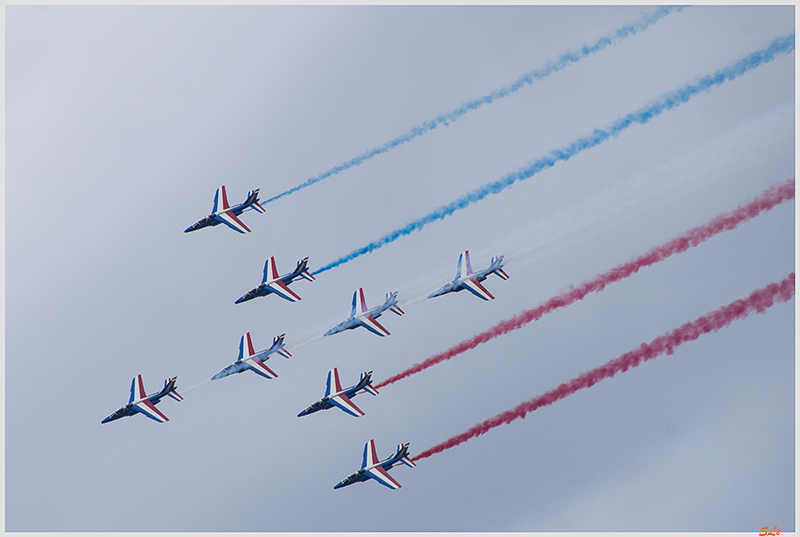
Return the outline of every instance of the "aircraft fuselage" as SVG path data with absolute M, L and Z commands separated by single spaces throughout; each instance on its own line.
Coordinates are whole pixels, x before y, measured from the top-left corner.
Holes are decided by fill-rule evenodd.
M 236 362 L 226 367 L 217 374 L 213 376 L 211 380 L 217 380 L 224 377 L 234 374 L 241 373 L 249 369 L 245 361 L 244 360 Z
M 137 413 L 137 411 L 133 409 L 133 403 L 130 403 L 120 408 L 107 417 L 100 422 L 105 423 L 119 419 L 124 417 L 131 416 Z

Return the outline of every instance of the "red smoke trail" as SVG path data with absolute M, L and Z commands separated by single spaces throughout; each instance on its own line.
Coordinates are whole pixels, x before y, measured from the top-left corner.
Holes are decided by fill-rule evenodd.
M 507 320 L 502 321 L 493 327 L 440 353 L 433 356 L 378 384 L 375 388 L 380 388 L 398 381 L 465 352 L 508 332 L 518 329 L 559 308 L 565 307 L 584 298 L 589 292 L 600 292 L 609 284 L 635 274 L 639 269 L 656 263 L 676 254 L 698 245 L 721 232 L 734 229 L 740 224 L 749 220 L 787 200 L 793 199 L 795 194 L 795 179 L 790 179 L 781 184 L 773 185 L 751 202 L 732 211 L 718 216 L 706 224 L 695 228 L 631 261 L 616 267 L 559 295 L 553 297 L 535 308 L 523 312 Z
M 791 273 L 786 279 L 779 283 L 773 283 L 752 293 L 748 298 L 737 300 L 659 337 L 599 367 L 584 373 L 548 392 L 522 403 L 516 407 L 501 413 L 417 455 L 414 460 L 423 459 L 483 434 L 496 427 L 524 417 L 528 413 L 553 403 L 584 388 L 587 388 L 604 379 L 612 377 L 619 372 L 624 372 L 662 354 L 672 354 L 675 348 L 683 343 L 697 339 L 700 335 L 721 329 L 735 320 L 743 318 L 754 312 L 762 313 L 776 302 L 784 302 L 791 299 L 795 292 L 795 274 Z

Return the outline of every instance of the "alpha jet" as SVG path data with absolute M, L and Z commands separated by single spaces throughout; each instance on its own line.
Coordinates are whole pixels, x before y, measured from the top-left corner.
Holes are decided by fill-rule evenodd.
M 387 336 L 391 334 L 376 320 L 387 309 L 398 315 L 404 315 L 403 311 L 397 304 L 397 292 L 389 293 L 386 294 L 386 299 L 384 303 L 371 309 L 367 309 L 363 291 L 363 288 L 359 288 L 353 295 L 352 307 L 350 317 L 324 333 L 324 336 L 329 336 L 347 330 L 363 327 L 371 332 L 380 336 Z
M 256 353 L 253 346 L 250 333 L 249 332 L 241 337 L 239 348 L 239 352 L 237 361 L 231 364 L 215 375 L 210 380 L 216 380 L 236 373 L 240 373 L 249 370 L 269 379 L 277 378 L 277 374 L 264 364 L 271 354 L 276 353 L 289 359 L 292 355 L 285 349 L 284 338 L 285 334 L 275 337 L 272 346 L 268 349 L 263 350 Z
M 337 367 L 328 372 L 326 391 L 323 398 L 312 404 L 298 414 L 298 418 L 321 410 L 325 410 L 336 407 L 351 415 L 356 417 L 363 416 L 364 412 L 353 403 L 350 399 L 361 393 L 367 392 L 373 395 L 378 395 L 378 391 L 371 386 L 372 382 L 371 377 L 372 371 L 362 373 L 359 382 L 355 385 L 345 389 L 341 388 Z
M 168 396 L 178 401 L 182 401 L 183 397 L 176 391 L 176 377 L 165 380 L 165 384 L 162 390 L 148 396 L 145 391 L 141 374 L 140 374 L 132 380 L 130 398 L 128 404 L 122 407 L 101 421 L 101 423 L 105 423 L 116 420 L 123 417 L 130 416 L 140 413 L 158 422 L 170 421 L 166 416 L 155 407 L 164 396 Z
M 478 272 L 473 272 L 472 269 L 468 249 L 459 256 L 457 271 L 455 279 L 427 296 L 431 298 L 452 292 L 458 292 L 465 289 L 484 300 L 492 300 L 495 298 L 480 282 L 486 279 L 488 275 L 495 274 L 504 280 L 510 278 L 503 269 L 503 256 L 493 257 L 489 267 Z
M 266 211 L 259 203 L 258 195 L 259 189 L 249 191 L 246 199 L 243 203 L 230 207 L 228 201 L 226 192 L 226 188 L 223 184 L 216 192 L 212 213 L 197 222 L 185 230 L 186 233 L 211 226 L 215 226 L 221 223 L 240 233 L 249 233 L 251 230 L 238 218 L 245 210 L 255 210 L 262 214 Z
M 298 261 L 296 268 L 291 272 L 281 276 L 278 275 L 274 255 L 265 262 L 263 274 L 262 283 L 250 290 L 234 302 L 238 304 L 261 296 L 265 296 L 271 293 L 292 302 L 301 301 L 301 297 L 289 289 L 288 285 L 298 278 L 302 278 L 311 281 L 315 281 L 314 277 L 309 271 L 307 267 L 308 257 Z
M 334 490 L 354 483 L 373 479 L 385 486 L 392 489 L 402 488 L 400 484 L 387 473 L 395 464 L 402 463 L 410 467 L 415 467 L 416 465 L 408 454 L 409 443 L 398 445 L 396 453 L 382 461 L 378 461 L 374 441 L 372 439 L 365 445 L 361 469 L 353 473 L 334 486 Z

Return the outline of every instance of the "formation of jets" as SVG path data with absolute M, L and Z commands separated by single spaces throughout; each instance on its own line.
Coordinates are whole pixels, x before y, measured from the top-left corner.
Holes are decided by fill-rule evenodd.
M 321 399 L 312 404 L 298 414 L 298 418 L 321 410 L 325 410 L 336 407 L 351 415 L 356 417 L 363 416 L 364 412 L 353 403 L 351 399 L 360 393 L 369 393 L 373 395 L 378 395 L 378 391 L 371 386 L 372 382 L 371 377 L 372 371 L 362 373 L 358 383 L 346 389 L 342 389 L 337 368 L 333 368 L 328 374 L 325 396 Z
M 403 311 L 397 304 L 397 292 L 387 293 L 386 298 L 384 303 L 371 309 L 367 309 L 363 288 L 359 288 L 353 295 L 351 314 L 348 318 L 324 333 L 324 336 L 329 336 L 344 331 L 362 327 L 379 336 L 387 336 L 391 334 L 375 319 L 381 316 L 384 311 L 389 310 L 398 315 L 404 315 Z
M 158 422 L 170 421 L 166 416 L 155 407 L 165 395 L 179 401 L 184 399 L 176 390 L 176 377 L 165 380 L 164 388 L 160 391 L 150 395 L 146 395 L 141 374 L 133 379 L 131 386 L 129 402 L 124 406 L 120 408 L 104 419 L 100 423 L 105 423 L 119 419 L 123 417 L 130 416 L 140 413 Z
M 372 384 L 372 371 L 361 373 L 358 383 L 346 388 L 342 388 L 337 367 L 328 372 L 325 396 L 298 413 L 299 417 L 336 407 L 355 418 L 366 415 L 351 399 L 362 393 L 379 394 Z M 361 468 L 335 485 L 335 489 L 372 479 L 389 488 L 396 489 L 402 486 L 387 473 L 394 465 L 402 463 L 410 467 L 416 466 L 408 453 L 408 443 L 399 445 L 395 453 L 383 460 L 378 459 L 374 440 L 369 440 L 364 448 Z M 387 310 L 399 315 L 405 314 L 398 304 L 398 292 L 387 293 L 384 303 L 369 309 L 366 304 L 363 287 L 354 292 L 350 316 L 326 332 L 325 336 L 361 327 L 381 337 L 390 335 L 389 331 L 376 320 Z M 277 374 L 265 364 L 271 355 L 278 354 L 287 358 L 292 357 L 284 343 L 284 334 L 275 337 L 270 348 L 255 352 L 251 335 L 248 331 L 240 340 L 238 358 L 210 379 L 216 380 L 248 370 L 268 379 L 277 378 Z M 141 374 L 132 380 L 129 402 L 104 419 L 102 424 L 136 414 L 142 414 L 158 422 L 170 421 L 156 406 L 166 395 L 180 402 L 183 398 L 176 390 L 176 376 L 166 380 L 163 389 L 150 395 L 146 395 Z M 265 262 L 262 282 L 236 300 L 235 305 L 272 293 L 292 303 L 302 299 L 288 287 L 297 279 L 316 280 L 308 268 L 308 257 L 300 260 L 294 270 L 281 276 L 278 273 L 274 255 Z M 226 188 L 223 184 L 216 192 L 212 213 L 186 229 L 185 233 L 223 224 L 240 233 L 248 233 L 252 231 L 238 218 L 244 211 L 266 212 L 259 202 L 258 189 L 249 191 L 245 201 L 231 207 L 228 202 Z M 455 279 L 430 294 L 428 298 L 466 289 L 483 300 L 493 300 L 494 296 L 481 284 L 491 273 L 505 280 L 509 278 L 503 269 L 503 257 L 493 257 L 488 268 L 473 273 L 468 250 L 460 255 Z
M 247 371 L 252 371 L 259 375 L 269 379 L 277 378 L 278 374 L 273 371 L 264 363 L 272 354 L 276 353 L 286 358 L 290 358 L 291 354 L 285 349 L 284 338 L 285 334 L 274 337 L 272 347 L 255 353 L 251 337 L 250 332 L 248 332 L 241 337 L 237 361 L 229 365 L 211 378 L 211 380 L 216 380 L 230 375 Z
M 363 455 L 361 468 L 357 471 L 351 474 L 334 486 L 335 490 L 355 483 L 373 479 L 379 483 L 391 489 L 398 489 L 402 486 L 393 478 L 389 475 L 388 471 L 396 464 L 401 463 L 413 468 L 417 465 L 411 459 L 408 454 L 408 443 L 399 445 L 395 453 L 382 461 L 378 460 L 374 439 L 370 439 L 365 446 Z

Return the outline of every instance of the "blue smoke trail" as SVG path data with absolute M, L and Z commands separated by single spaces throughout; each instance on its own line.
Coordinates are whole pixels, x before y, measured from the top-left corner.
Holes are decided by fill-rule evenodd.
M 646 29 L 671 13 L 681 11 L 685 6 L 662 6 L 652 12 L 644 15 L 636 22 L 622 27 L 609 35 L 603 36 L 592 46 L 583 46 L 579 51 L 563 54 L 555 62 L 547 61 L 544 68 L 529 72 L 513 83 L 496 90 L 488 95 L 472 100 L 452 111 L 438 116 L 434 119 L 412 128 L 410 131 L 378 147 L 374 148 L 307 181 L 261 203 L 261 206 L 289 195 L 348 169 L 359 165 L 377 155 L 383 154 L 400 145 L 404 144 L 433 130 L 442 125 L 447 126 L 468 113 L 494 101 L 511 95 L 541 79 L 562 70 L 569 65 L 637 33 Z
M 500 179 L 473 190 L 447 205 L 440 207 L 429 214 L 410 223 L 357 250 L 317 270 L 314 275 L 324 272 L 375 250 L 404 236 L 421 229 L 426 225 L 442 219 L 483 199 L 490 194 L 497 194 L 519 181 L 525 180 L 542 171 L 551 168 L 559 161 L 566 161 L 578 154 L 615 137 L 634 124 L 645 124 L 662 113 L 689 101 L 692 97 L 712 89 L 727 81 L 737 78 L 745 73 L 773 60 L 780 55 L 791 53 L 795 47 L 795 35 L 791 34 L 776 39 L 763 49 L 752 53 L 732 64 L 704 77 L 695 83 L 687 84 L 679 89 L 662 95 L 643 107 L 618 119 L 608 127 L 595 129 L 591 135 L 580 138 L 565 147 L 554 150 L 548 155 L 519 170 L 509 173 Z

